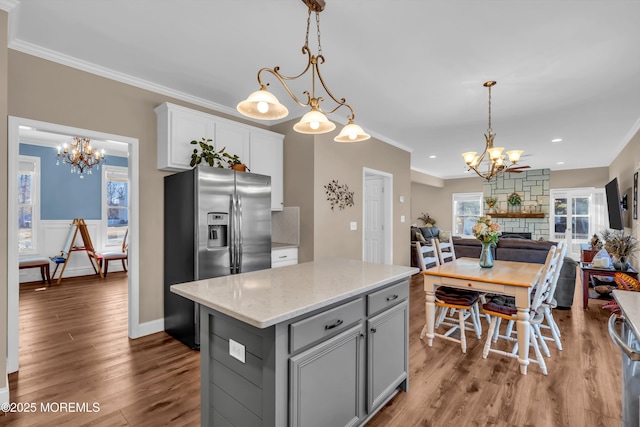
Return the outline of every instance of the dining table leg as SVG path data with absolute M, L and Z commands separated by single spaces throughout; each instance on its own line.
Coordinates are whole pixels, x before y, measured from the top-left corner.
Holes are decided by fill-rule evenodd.
M 522 289 L 516 295 L 517 319 L 518 348 L 519 354 L 518 361 L 520 365 L 520 370 L 523 375 L 527 375 L 527 368 L 530 362 L 529 359 L 529 353 L 530 335 L 529 294 L 528 289 Z
M 428 345 L 432 347 L 434 336 L 435 314 L 435 287 L 432 281 L 433 279 L 425 276 L 424 280 L 425 300 L 426 298 L 425 307 L 426 317 L 425 324 L 420 337 L 422 339 L 426 336 Z

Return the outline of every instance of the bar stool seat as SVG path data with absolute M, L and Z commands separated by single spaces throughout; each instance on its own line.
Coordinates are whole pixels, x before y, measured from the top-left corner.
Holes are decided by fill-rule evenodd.
M 42 281 L 51 284 L 50 273 L 50 262 L 49 258 L 27 258 L 19 260 L 19 269 L 36 268 L 40 268 L 41 275 L 42 277 Z

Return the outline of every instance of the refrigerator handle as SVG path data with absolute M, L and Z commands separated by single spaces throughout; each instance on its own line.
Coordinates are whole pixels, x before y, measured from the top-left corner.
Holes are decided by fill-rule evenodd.
M 621 350 L 624 353 L 628 356 L 630 360 L 635 361 L 640 361 L 640 352 L 636 351 L 627 345 L 622 338 L 617 332 L 615 325 L 618 321 L 624 323 L 625 319 L 623 316 L 618 317 L 615 313 L 610 316 L 608 323 L 608 331 L 611 338 L 614 342 Z M 623 328 L 625 327 L 623 324 Z
M 242 208 L 242 199 L 240 195 L 237 195 L 237 209 L 236 211 L 238 228 L 237 241 L 237 273 L 241 273 L 242 260 L 243 250 L 243 239 Z
M 235 210 L 235 197 L 232 193 L 230 196 L 230 209 L 231 215 L 229 215 L 229 219 L 230 223 L 228 229 L 229 227 L 229 252 L 230 270 L 230 274 L 235 274 L 235 221 L 235 216 L 234 218 Z

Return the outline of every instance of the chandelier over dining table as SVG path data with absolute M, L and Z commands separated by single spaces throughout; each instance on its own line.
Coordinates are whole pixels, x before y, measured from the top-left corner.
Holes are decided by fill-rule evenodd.
M 55 164 L 59 165 L 62 159 L 62 163 L 71 164 L 71 173 L 77 173 L 81 179 L 86 174 L 92 174 L 92 167 L 98 168 L 100 163 L 105 157 L 105 149 L 99 150 L 93 148 L 90 139 L 78 137 L 73 137 L 70 144 L 65 143 L 62 147 L 58 146 L 57 151 L 58 160 Z
M 505 147 L 494 147 L 494 139 L 495 135 L 491 125 L 491 88 L 498 83 L 495 81 L 487 81 L 482 85 L 488 88 L 488 129 L 485 135 L 486 144 L 483 152 L 479 155 L 475 152 L 466 152 L 461 154 L 469 170 L 474 172 L 479 176 L 489 181 L 494 177 L 496 177 L 506 172 L 520 172 L 524 169 L 529 168 L 529 166 L 521 166 L 517 164 L 524 150 L 511 150 L 506 152 L 507 157 L 502 153 Z M 486 158 L 486 172 L 482 171 L 484 158 Z
M 286 76 L 280 73 L 280 67 L 260 69 L 258 73 L 258 81 L 260 89 L 250 94 L 248 98 L 237 105 L 237 110 L 245 116 L 257 119 L 274 120 L 283 118 L 288 115 L 288 109 L 271 93 L 267 89 L 268 84 L 262 80 L 262 73 L 268 73 L 277 78 L 292 99 L 301 106 L 311 108 L 294 126 L 295 131 L 306 134 L 320 134 L 329 132 L 335 129 L 336 125 L 327 118 L 327 114 L 332 114 L 343 107 L 350 111 L 347 117 L 348 123 L 334 139 L 334 141 L 347 143 L 367 140 L 371 137 L 358 125 L 354 123 L 355 115 L 353 108 L 347 103 L 345 98 L 338 99 L 331 93 L 324 80 L 320 71 L 320 65 L 324 63 L 325 59 L 322 53 L 320 34 L 319 14 L 324 8 L 325 4 L 324 0 L 301 0 L 308 6 L 308 13 L 306 35 L 302 53 L 307 55 L 307 63 L 305 68 L 300 74 L 293 76 Z M 311 80 L 311 89 L 303 92 L 306 96 L 306 100 L 298 98 L 285 82 L 294 80 L 305 75 L 310 70 Z M 311 12 L 315 12 L 315 18 L 318 43 L 317 54 L 312 54 L 309 45 L 309 32 L 311 24 Z M 324 98 L 316 94 L 316 79 L 320 84 L 326 94 L 336 104 L 331 108 L 323 108 L 322 104 Z

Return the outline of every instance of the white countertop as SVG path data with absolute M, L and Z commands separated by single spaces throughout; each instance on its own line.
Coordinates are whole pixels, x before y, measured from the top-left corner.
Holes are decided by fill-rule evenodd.
M 632 328 L 636 336 L 640 338 L 640 292 L 620 290 L 613 290 L 613 295 L 615 299 L 620 307 L 623 314 L 627 320 L 627 322 Z
M 173 285 L 171 291 L 205 306 L 228 315 L 258 328 L 266 328 L 309 312 L 375 289 L 419 272 L 418 268 L 390 265 L 374 264 L 339 258 L 331 258 L 290 266 Z
M 282 249 L 293 248 L 297 248 L 300 246 L 297 244 L 288 243 L 272 242 L 272 250 L 275 249 Z

